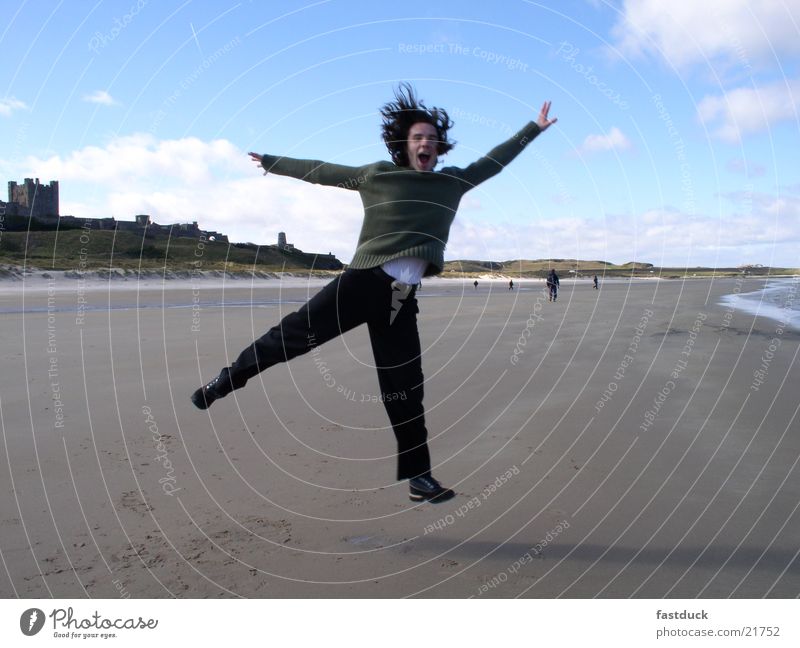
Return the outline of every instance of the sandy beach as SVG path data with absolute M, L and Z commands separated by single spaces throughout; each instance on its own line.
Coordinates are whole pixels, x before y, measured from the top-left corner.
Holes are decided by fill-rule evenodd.
M 564 283 L 557 303 L 547 302 L 541 281 L 517 281 L 513 292 L 505 282 L 429 281 L 419 296 L 428 429 L 437 478 L 458 492 L 448 503 L 415 505 L 408 499 L 407 484 L 394 482 L 394 439 L 381 403 L 366 328 L 360 328 L 288 364 L 272 368 L 204 413 L 191 406 L 188 396 L 258 336 L 319 289 L 321 281 L 201 282 L 99 282 L 91 286 L 61 277 L 0 286 L 3 372 L 0 406 L 4 457 L 0 465 L 0 593 L 1 597 L 114 598 L 320 597 L 587 598 L 796 597 L 800 592 L 797 539 L 800 535 L 800 424 L 797 417 L 799 331 L 719 303 L 725 294 L 759 290 L 763 279 L 608 281 L 593 291 L 590 282 Z

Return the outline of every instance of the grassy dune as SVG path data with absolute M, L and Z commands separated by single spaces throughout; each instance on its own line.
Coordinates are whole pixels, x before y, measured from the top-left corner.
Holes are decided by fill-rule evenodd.
M 3 232 L 0 241 L 0 263 L 56 270 L 93 270 L 112 267 L 127 269 L 167 269 L 175 271 L 185 270 L 272 271 L 310 269 L 317 266 L 315 255 L 298 252 L 292 253 L 281 251 L 274 247 L 260 247 L 253 244 L 232 244 L 188 238 L 145 237 L 131 232 L 65 230 L 59 231 Z
M 446 262 L 443 276 L 455 277 L 483 275 L 487 276 L 519 278 L 544 278 L 551 269 L 555 269 L 561 278 L 590 278 L 595 274 L 601 277 L 649 277 L 672 278 L 722 276 L 738 276 L 744 273 L 750 276 L 763 276 L 793 274 L 800 273 L 797 268 L 775 268 L 750 266 L 731 268 L 684 268 L 656 267 L 649 263 L 631 262 L 620 265 L 598 260 L 553 259 L 515 260 L 499 262 L 489 262 L 469 260 Z

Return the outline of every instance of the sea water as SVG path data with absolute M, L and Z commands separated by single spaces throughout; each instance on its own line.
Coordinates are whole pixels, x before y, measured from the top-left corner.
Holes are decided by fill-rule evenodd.
M 785 327 L 800 331 L 800 277 L 771 279 L 759 290 L 747 293 L 741 293 L 726 295 L 722 298 L 720 305 L 757 316 L 772 319 Z

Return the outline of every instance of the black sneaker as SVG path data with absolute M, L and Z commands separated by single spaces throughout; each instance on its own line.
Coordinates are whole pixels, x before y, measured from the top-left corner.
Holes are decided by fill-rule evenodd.
M 218 376 L 204 386 L 196 390 L 191 396 L 192 403 L 198 408 L 204 410 L 208 408 L 214 401 L 225 396 L 232 391 L 231 383 L 227 368 L 222 370 Z
M 429 501 L 433 503 L 440 503 L 448 500 L 454 497 L 455 493 L 450 489 L 444 487 L 430 475 L 423 475 L 409 480 L 410 493 L 409 496 L 412 501 Z

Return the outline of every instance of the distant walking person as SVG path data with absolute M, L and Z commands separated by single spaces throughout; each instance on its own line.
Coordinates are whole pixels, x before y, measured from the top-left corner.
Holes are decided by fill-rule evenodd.
M 392 159 L 354 167 L 250 152 L 251 158 L 267 173 L 292 177 L 312 183 L 358 191 L 365 210 L 357 248 L 348 269 L 315 294 L 303 307 L 283 319 L 241 352 L 231 366 L 223 368 L 217 377 L 191 394 L 193 405 L 203 410 L 268 368 L 314 350 L 322 344 L 362 324 L 367 324 L 378 375 L 381 397 L 398 444 L 397 479 L 409 481 L 411 501 L 443 502 L 455 494 L 432 477 L 423 403 L 424 380 L 417 317 L 418 310 L 415 287 L 424 277 L 440 274 L 444 266 L 444 250 L 459 203 L 466 192 L 502 171 L 536 137 L 557 120 L 547 118 L 551 102 L 545 102 L 536 121 L 530 121 L 516 134 L 465 168 L 450 166 L 434 171 L 440 157 L 454 148 L 447 135 L 453 124 L 445 110 L 427 107 L 416 98 L 412 87 L 402 83 L 393 101 L 381 107 L 383 137 Z
M 596 291 L 598 288 L 598 279 L 597 275 L 594 275 L 593 280 L 593 287 Z
M 475 289 L 476 291 L 477 289 L 477 288 L 479 284 L 479 283 L 476 279 L 473 284 Z
M 513 290 L 514 286 L 513 280 L 510 280 L 509 283 L 509 289 L 510 291 Z
M 546 283 L 548 290 L 549 297 L 549 301 L 556 301 L 557 299 L 560 282 L 555 270 L 556 269 L 551 269 L 546 279 Z

